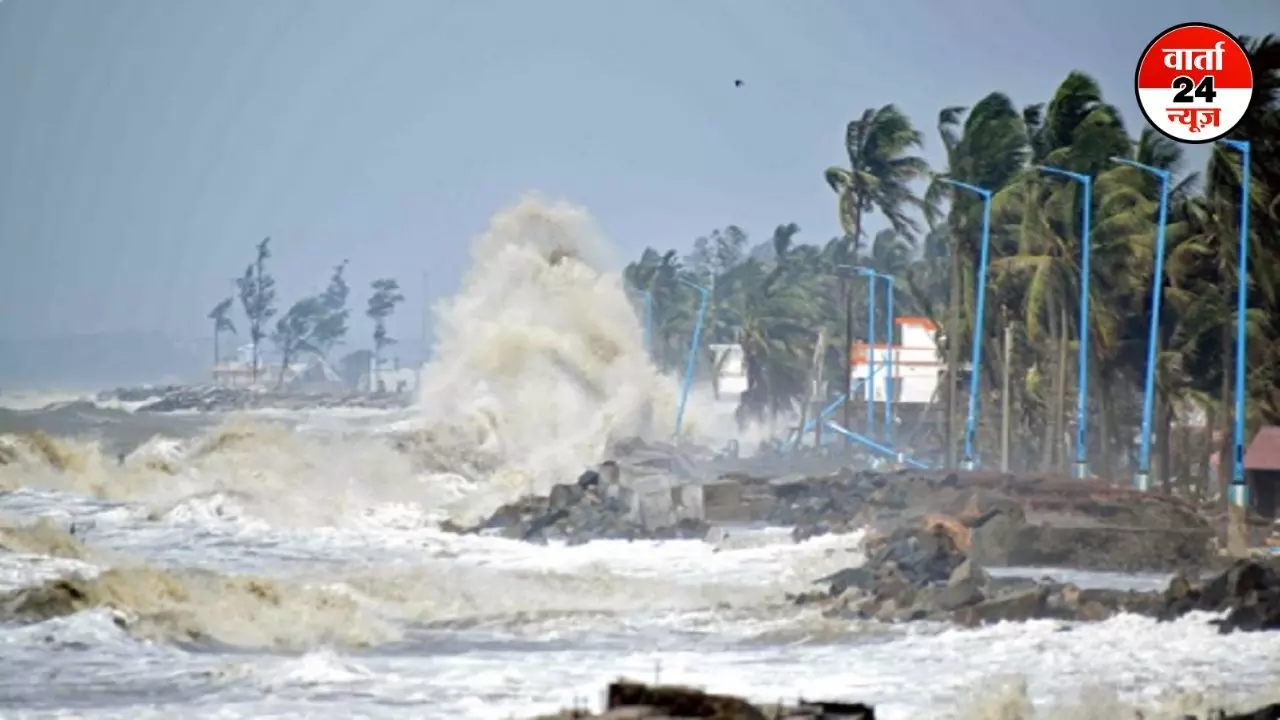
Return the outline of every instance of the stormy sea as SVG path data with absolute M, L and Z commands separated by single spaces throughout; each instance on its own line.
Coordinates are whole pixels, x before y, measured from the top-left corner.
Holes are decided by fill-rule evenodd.
M 581 704 L 598 706 L 601 687 L 619 676 L 701 686 L 766 702 L 802 696 L 871 702 L 881 718 L 1080 718 L 1177 717 L 1220 703 L 1259 706 L 1280 688 L 1280 640 L 1268 632 L 1222 634 L 1198 613 L 1168 623 L 1125 613 L 1093 624 L 1034 619 L 972 628 L 929 622 L 893 623 L 837 617 L 787 600 L 827 574 L 859 563 L 862 533 L 830 534 L 796 542 L 787 527 L 753 527 L 728 539 L 620 540 L 543 544 L 448 529 L 478 522 L 517 497 L 546 494 L 600 461 L 619 438 L 670 438 L 678 387 L 649 362 L 633 305 L 602 238 L 581 209 L 529 200 L 497 214 L 474 245 L 474 260 L 459 292 L 434 308 L 438 344 L 415 403 L 403 409 L 262 409 L 221 413 L 146 413 L 126 404 L 31 396 L 9 398 L 0 444 L 0 715 L 7 718 L 526 718 Z M 714 445 L 738 434 L 736 424 L 711 401 L 695 397 L 685 426 L 691 437 Z M 1161 587 L 1167 576 L 1036 569 L 1026 573 L 1067 576 L 1079 586 Z

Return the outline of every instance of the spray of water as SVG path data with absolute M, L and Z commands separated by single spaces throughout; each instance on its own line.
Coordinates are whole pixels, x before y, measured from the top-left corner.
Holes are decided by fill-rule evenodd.
M 672 430 L 677 388 L 673 379 L 662 376 L 648 358 L 633 304 L 618 273 L 605 270 L 612 258 L 587 213 L 571 206 L 528 199 L 496 215 L 475 243 L 473 264 L 456 296 L 440 304 L 435 312 L 438 346 L 422 377 L 421 399 L 424 427 L 421 448 L 439 472 L 460 474 L 475 483 L 465 499 L 452 508 L 458 519 L 472 519 L 521 494 L 547 492 L 552 484 L 570 481 L 588 464 L 598 462 L 610 441 L 627 436 L 667 437 Z

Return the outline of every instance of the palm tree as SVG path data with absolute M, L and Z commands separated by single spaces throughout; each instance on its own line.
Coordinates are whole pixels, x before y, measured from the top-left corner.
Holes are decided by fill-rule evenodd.
M 861 241 L 864 215 L 876 211 L 884 215 L 892 228 L 904 237 L 914 237 L 920 226 L 907 212 L 920 207 L 921 203 L 910 188 L 910 183 L 924 176 L 928 171 L 927 163 L 920 157 L 906 154 L 922 145 L 922 137 L 909 120 L 896 106 L 889 104 L 877 109 L 866 109 L 859 119 L 849 122 L 846 129 L 845 146 L 849 161 L 849 168 L 831 167 L 825 171 L 825 180 L 838 197 L 838 209 L 843 230 L 851 245 L 850 259 L 855 261 Z
M 1091 453 L 1102 457 L 1095 465 L 1112 478 L 1114 447 L 1132 447 L 1144 391 L 1159 185 L 1151 175 L 1109 161 L 1115 155 L 1167 170 L 1176 178 L 1169 207 L 1162 317 L 1157 331 L 1156 418 L 1159 477 L 1169 477 L 1179 449 L 1191 445 L 1206 460 L 1210 443 L 1171 442 L 1175 407 L 1192 401 L 1207 407 L 1211 420 L 1228 430 L 1232 416 L 1238 205 L 1243 168 L 1237 152 L 1214 152 L 1203 178 L 1182 169 L 1182 149 L 1147 128 L 1131 137 L 1089 76 L 1072 72 L 1045 105 L 1015 106 L 1003 93 L 990 93 L 971 108 L 945 107 L 937 121 L 947 165 L 935 176 L 989 188 L 994 192 L 988 317 L 976 317 L 974 292 L 982 202 L 939 181 L 929 185 L 922 205 L 928 228 L 917 255 L 910 180 L 923 170 L 923 162 L 906 156 L 920 141 L 910 122 L 891 105 L 867 111 L 845 129 L 850 167 L 828 169 L 827 181 L 837 193 L 844 235 L 822 245 L 793 244 L 794 231 L 780 225 L 770 243 L 732 242 L 734 262 L 708 264 L 700 281 L 717 287 L 709 329 L 717 339 L 740 341 L 746 353 L 750 385 L 740 411 L 765 419 L 786 412 L 804 393 L 815 337 L 841 338 L 845 308 L 834 268 L 856 263 L 866 240 L 866 214 L 880 212 L 890 229 L 877 233 L 862 264 L 906 280 L 896 302 L 933 318 L 942 330 L 948 367 L 956 368 L 976 326 L 988 332 L 980 392 L 998 387 L 1000 317 L 1012 328 L 1011 375 L 1024 379 L 1014 387 L 1014 424 L 1024 456 L 1016 464 L 1060 466 L 1072 375 L 1070 352 L 1080 334 L 1080 185 L 1028 168 L 1033 162 L 1092 176 L 1090 339 L 1093 397 L 1085 399 L 1100 424 Z M 1248 272 L 1247 424 L 1280 423 L 1280 253 L 1273 241 L 1280 227 L 1280 41 L 1271 36 L 1245 40 L 1255 71 L 1255 95 L 1248 115 L 1232 136 L 1252 142 L 1251 260 Z M 684 357 L 696 298 L 679 280 L 681 254 L 650 249 L 626 270 L 631 284 L 654 291 L 658 326 L 674 356 Z M 840 342 L 826 347 L 828 379 L 842 374 Z M 863 309 L 866 293 L 853 293 L 852 302 Z M 954 383 L 946 419 L 955 417 Z M 977 441 L 990 448 L 994 437 L 983 435 Z
M 939 116 L 939 131 L 947 151 L 948 169 L 935 176 L 926 193 L 924 205 L 936 233 L 945 226 L 949 269 L 948 316 L 940 325 L 945 339 L 946 368 L 958 369 L 961 349 L 974 324 L 973 290 L 976 281 L 982 202 L 966 193 L 957 193 L 940 179 L 952 179 L 987 188 L 1000 188 L 1021 171 L 1027 156 L 1028 134 L 1023 116 L 1004 93 L 992 93 L 980 100 L 965 118 L 965 109 L 957 107 L 945 108 Z M 944 441 L 948 467 L 955 464 L 955 426 L 957 405 L 956 374 L 949 371 L 947 378 Z M 940 206 L 948 199 L 950 207 L 943 224 Z
M 778 226 L 772 239 L 778 263 L 764 274 L 753 259 L 739 268 L 740 273 L 755 280 L 745 297 L 744 316 L 740 341 L 746 366 L 748 387 L 743 396 L 740 416 L 775 419 L 785 410 L 789 410 L 804 394 L 807 363 L 814 334 L 815 309 L 799 277 L 806 267 L 791 257 L 792 238 L 799 230 L 795 224 Z
M 236 330 L 233 322 L 228 314 L 233 303 L 233 298 L 229 297 L 216 304 L 206 317 L 213 321 L 214 327 L 213 337 L 214 341 L 214 364 L 217 365 L 221 360 L 219 342 L 221 333 L 225 331 L 235 334 Z

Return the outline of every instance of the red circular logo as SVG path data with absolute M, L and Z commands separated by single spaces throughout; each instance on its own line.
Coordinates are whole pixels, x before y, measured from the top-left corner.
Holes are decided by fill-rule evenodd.
M 1148 122 L 1161 133 L 1176 141 L 1195 144 L 1211 142 L 1225 136 L 1242 120 L 1252 98 L 1253 74 L 1247 53 L 1236 38 L 1221 28 L 1197 22 L 1175 26 L 1164 31 L 1151 42 L 1141 56 L 1136 73 L 1135 86 L 1139 106 Z

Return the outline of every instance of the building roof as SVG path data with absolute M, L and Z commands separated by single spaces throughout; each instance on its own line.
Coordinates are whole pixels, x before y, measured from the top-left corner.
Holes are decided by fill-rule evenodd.
M 909 326 L 920 327 L 929 330 L 933 330 L 937 329 L 935 324 L 928 317 L 911 316 L 906 317 L 900 317 L 896 319 L 896 324 L 902 326 Z
M 1280 470 L 1280 426 L 1268 426 L 1260 429 L 1247 448 L 1243 462 L 1245 470 Z

